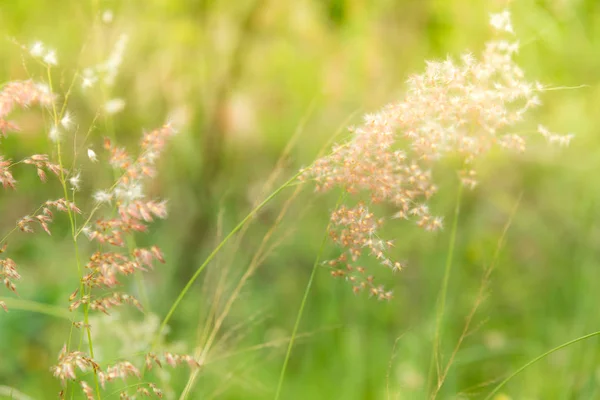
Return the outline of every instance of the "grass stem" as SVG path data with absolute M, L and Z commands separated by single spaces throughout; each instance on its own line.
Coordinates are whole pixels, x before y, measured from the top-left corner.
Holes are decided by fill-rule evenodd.
M 327 241 L 329 229 L 329 224 L 328 224 L 318 253 L 313 266 L 309 280 L 305 289 L 303 297 L 296 319 L 293 330 L 287 349 L 283 365 L 280 374 L 275 396 L 275 400 L 278 400 L 280 396 L 287 367 L 295 340 L 303 313 L 316 272 L 318 266 Z M 336 207 L 337 208 L 341 202 L 344 196 L 343 192 L 339 198 Z
M 428 391 L 431 387 L 433 376 L 433 369 L 436 369 L 435 375 L 438 379 L 440 375 L 440 346 L 442 326 L 448 287 L 452 264 L 452 262 L 456 240 L 457 230 L 463 186 L 461 182 L 459 185 L 450 236 L 449 247 L 446 259 L 444 273 L 441 290 L 438 299 L 438 306 L 436 316 L 435 334 L 432 354 L 430 362 L 428 377 Z
M 262 202 L 251 211 L 215 248 L 209 255 L 196 271 L 181 291 L 162 322 L 152 344 L 152 350 L 154 350 L 158 343 L 163 332 L 175 311 L 193 284 L 205 268 L 213 259 L 225 244 L 262 208 L 298 178 L 302 172 L 300 171 L 273 192 Z
M 580 341 L 596 336 L 600 335 L 600 330 L 595 332 L 591 333 L 572 340 L 556 347 L 550 350 L 531 360 L 511 374 L 506 378 L 499 384 L 486 396 L 484 400 L 488 400 L 492 399 L 495 394 L 509 381 L 531 365 L 553 353 Z

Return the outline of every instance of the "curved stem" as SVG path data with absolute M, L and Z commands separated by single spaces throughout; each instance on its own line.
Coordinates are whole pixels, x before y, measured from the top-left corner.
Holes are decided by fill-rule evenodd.
M 506 236 L 515 216 L 523 194 L 521 192 L 513 208 L 498 240 L 491 263 L 485 268 L 475 301 L 471 310 L 467 316 L 462 332 L 451 354 L 449 359 L 437 380 L 437 382 L 430 397 L 431 400 L 435 400 L 443 385 L 450 369 L 454 361 L 463 342 L 470 333 L 470 326 L 477 311 L 483 302 L 485 297 L 485 293 L 489 284 L 491 275 L 495 268 L 502 248 L 505 242 Z
M 320 257 L 317 257 L 313 266 L 311 274 L 307 285 L 304 294 L 297 317 L 296 319 L 291 337 L 289 341 L 283 366 L 281 370 L 275 397 L 275 400 L 278 400 L 280 395 L 285 374 L 291 353 L 292 347 L 293 347 L 301 319 L 308 296 L 317 270 L 318 262 Z M 321 250 L 318 255 L 320 255 L 323 249 L 326 242 L 326 238 L 322 241 Z
M 300 171 L 272 193 L 262 202 L 251 211 L 216 247 L 209 255 L 192 276 L 180 293 L 163 320 L 152 344 L 151 349 L 152 351 L 156 347 L 160 339 L 161 335 L 170 319 L 181 302 L 183 298 L 187 293 L 193 284 L 202 272 L 226 243 L 261 209 L 282 191 L 298 178 L 303 171 Z
M 20 299 L 4 297 L 0 297 L 0 301 L 4 302 L 12 309 L 33 312 L 50 316 L 64 319 L 69 320 L 73 317 L 73 313 L 60 307 L 56 307 L 51 305 L 29 300 Z
M 428 384 L 427 388 L 431 387 L 431 381 L 433 377 L 433 369 L 436 368 L 436 377 L 439 378 L 439 356 L 440 340 L 442 325 L 443 315 L 445 311 L 445 305 L 450 274 L 451 272 L 452 262 L 455 244 L 456 240 L 457 228 L 460 210 L 460 205 L 463 185 L 459 184 L 450 237 L 449 249 L 447 254 L 443 279 L 441 291 L 438 300 L 439 303 L 436 318 L 435 333 L 432 356 L 430 362 Z
M 600 330 L 592 333 L 585 335 L 570 341 L 556 347 L 546 352 L 530 361 L 518 369 L 510 375 L 499 384 L 486 396 L 484 400 L 489 400 L 510 380 L 528 367 L 540 360 L 553 353 L 570 345 L 589 338 L 600 335 Z
M 77 267 L 80 283 L 80 295 L 82 299 L 84 295 L 83 272 L 80 260 L 79 247 L 78 248 L 77 235 L 76 218 L 68 203 L 66 207 L 70 223 L 71 233 L 74 248 Z M 63 166 L 61 146 L 61 141 L 59 137 L 56 143 L 57 149 L 57 154 L 59 166 L 59 176 L 63 191 L 65 201 L 69 201 L 68 189 L 65 174 L 65 170 Z M 88 345 L 91 359 L 94 358 L 93 344 L 89 324 L 89 304 L 83 304 L 84 321 L 85 327 L 83 328 L 87 333 Z M 67 100 L 65 98 L 65 103 L 59 114 L 57 110 L 55 102 L 52 102 L 52 114 L 54 127 L 58 128 L 60 120 L 65 110 Z M 97 373 L 98 372 L 94 371 L 94 379 L 98 398 L 101 399 L 100 386 Z M 48 84 L 52 92 L 52 78 L 50 66 L 47 69 Z M 67 346 L 70 347 L 71 336 L 70 334 Z M 75 204 L 74 192 L 72 202 Z M 71 326 L 72 333 L 72 325 Z
M 275 400 L 278 400 L 280 396 L 284 378 L 291 353 L 303 313 L 314 278 L 315 277 L 317 268 L 327 240 L 329 229 L 329 224 L 328 224 L 318 253 L 313 266 L 309 280 L 307 284 L 299 310 L 296 319 L 291 337 L 287 349 L 284 361 L 278 382 L 278 384 L 275 396 Z M 344 193 L 342 193 L 339 198 L 336 207 L 340 204 L 343 197 L 344 197 Z

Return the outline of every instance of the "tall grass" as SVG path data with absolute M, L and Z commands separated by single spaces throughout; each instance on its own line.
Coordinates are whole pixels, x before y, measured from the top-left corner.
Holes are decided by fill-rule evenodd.
M 436 215 L 437 199 L 448 185 L 438 181 L 438 170 L 450 168 L 457 159 L 459 167 L 453 172 L 459 179 L 441 285 L 436 306 L 431 356 L 424 395 L 434 400 L 449 390 L 448 378 L 466 338 L 472 333 L 474 318 L 488 291 L 491 277 L 516 211 L 516 206 L 504 227 L 491 262 L 485 268 L 477 294 L 450 355 L 444 356 L 446 333 L 455 323 L 447 305 L 454 261 L 464 195 L 486 178 L 478 176 L 479 163 L 497 149 L 523 154 L 536 135 L 554 145 L 567 146 L 574 135 L 555 133 L 541 124 L 530 124 L 527 113 L 541 105 L 540 96 L 552 88 L 528 80 L 514 59 L 520 47 L 508 11 L 491 15 L 492 36 L 479 58 L 468 53 L 439 62 L 427 62 L 425 71 L 408 78 L 405 97 L 363 117 L 343 142 L 325 150 L 300 170 L 286 166 L 308 117 L 302 123 L 277 162 L 274 172 L 262 185 L 262 199 L 228 231 L 222 226 L 231 224 L 220 217 L 217 243 L 199 265 L 184 265 L 192 273 L 169 300 L 161 299 L 165 317 L 155 317 L 153 293 L 160 286 L 150 271 L 170 260 L 151 228 L 154 222 L 168 218 L 167 201 L 158 199 L 157 178 L 171 159 L 159 160 L 172 141 L 181 141 L 175 121 L 170 120 L 154 130 L 144 132 L 137 147 L 122 143 L 114 119 L 127 105 L 115 83 L 126 53 L 127 35 L 116 35 L 113 49 L 95 49 L 90 68 L 62 66 L 62 54 L 39 41 L 27 46 L 13 41 L 23 60 L 28 80 L 12 80 L 0 87 L 0 134 L 13 136 L 18 129 L 45 132 L 45 154 L 26 155 L 8 146 L 0 157 L 0 181 L 9 194 L 33 167 L 40 181 L 47 182 L 48 198 L 15 222 L 1 240 L 0 278 L 15 297 L 22 267 L 7 242 L 18 234 L 60 233 L 68 237 L 71 245 L 63 268 L 52 277 L 72 294 L 54 305 L 32 298 L 0 297 L 0 307 L 10 312 L 27 311 L 70 322 L 56 361 L 45 366 L 57 380 L 61 398 L 132 398 L 142 396 L 196 398 L 198 381 L 209 376 L 207 371 L 220 361 L 248 351 L 260 351 L 268 347 L 285 348 L 276 377 L 260 397 L 283 398 L 291 355 L 299 338 L 311 336 L 299 330 L 320 270 L 327 270 L 332 277 L 349 284 L 353 296 L 349 302 L 366 301 L 369 308 L 386 307 L 371 300 L 398 301 L 389 283 L 403 278 L 419 260 L 398 261 L 406 246 L 401 237 L 383 237 L 397 224 L 416 227 L 433 235 L 444 228 L 444 215 Z M 263 338 L 262 344 L 215 354 L 257 318 L 254 313 L 241 323 L 228 325 L 233 310 L 256 272 L 288 237 L 276 231 L 291 213 L 293 203 L 310 183 L 319 194 L 335 189 L 343 193 L 333 209 L 313 263 L 290 334 Z M 217 103 L 206 124 L 208 141 L 217 140 L 202 150 L 210 167 L 197 176 L 215 177 L 224 144 L 223 116 L 229 104 L 225 98 L 241 75 L 245 36 L 233 50 L 231 68 L 217 87 Z M 241 252 L 249 227 L 285 190 L 294 186 L 295 190 L 276 214 L 237 281 L 231 277 L 236 271 L 235 253 Z M 599 334 L 594 332 L 556 347 L 523 365 L 488 393 L 489 400 L 524 369 L 560 349 Z M 258 1 L 241 17 L 241 32 L 257 33 L 263 3 Z M 175 339 L 179 333 L 177 317 L 198 326 L 194 346 L 180 345 Z M 102 31 L 100 19 L 110 19 L 94 1 L 94 24 L 87 42 L 100 42 Z M 209 266 L 217 273 L 216 287 L 207 289 L 214 297 L 201 298 L 194 289 L 201 278 L 210 287 Z M 188 317 L 184 299 L 192 299 L 208 315 L 204 320 Z M 184 253 L 191 260 L 196 223 L 190 223 Z M 78 119 L 83 99 L 97 107 L 89 120 Z M 168 367 L 188 366 L 190 371 L 172 382 Z M 219 272 L 216 260 L 227 248 L 228 264 Z M 66 232 L 53 228 L 61 213 L 66 214 Z M 385 378 L 387 397 L 391 392 L 391 360 Z M 106 346 L 106 342 L 123 342 L 118 352 Z M 115 321 L 113 337 L 102 321 Z M 125 306 L 133 306 L 144 313 L 135 317 Z M 394 342 L 391 359 L 396 359 L 395 350 L 405 337 Z M 226 374 L 225 382 L 237 378 L 235 370 Z M 315 98 L 307 115 L 319 107 Z M 291 170 L 289 179 L 281 179 L 282 172 Z M 13 397 L 13 387 L 0 387 Z M 12 149 L 18 161 L 7 158 Z M 322 199 L 313 196 L 307 206 Z M 176 209 L 175 215 L 192 216 Z M 56 201 L 49 193 L 61 193 Z M 336 249 L 328 250 L 328 238 Z

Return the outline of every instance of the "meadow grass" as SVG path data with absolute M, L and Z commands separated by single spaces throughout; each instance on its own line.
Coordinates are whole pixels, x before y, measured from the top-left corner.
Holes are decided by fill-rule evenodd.
M 499 9 L 466 6 L 462 1 L 407 6 L 406 14 L 384 1 L 368 5 L 350 0 L 325 5 L 310 1 L 295 5 L 264 2 L 208 2 L 191 9 L 182 2 L 148 3 L 143 10 L 132 4 L 53 5 L 42 1 L 34 10 L 7 4 L 0 17 L 9 50 L 2 56 L 0 128 L 9 134 L 2 139 L 1 180 L 8 188 L 1 199 L 2 277 L 8 289 L 0 298 L 8 312 L 0 316 L 0 397 L 17 398 L 100 398 L 153 395 L 169 398 L 593 398 L 598 395 L 594 283 L 597 279 L 594 172 L 596 165 L 594 127 L 595 81 L 595 6 L 574 5 L 572 10 L 526 2 L 513 6 L 514 28 Z M 490 33 L 484 24 L 487 13 L 496 13 L 495 28 L 517 33 L 520 53 L 510 42 L 500 45 L 522 64 L 526 76 L 558 84 L 511 87 L 519 92 L 485 100 L 525 99 L 523 109 L 507 109 L 528 124 L 487 142 L 474 123 L 464 134 L 445 135 L 457 126 L 442 124 L 443 135 L 424 125 L 456 106 L 419 93 L 461 74 L 462 64 L 423 64 L 423 59 L 458 58 L 466 47 L 478 58 Z M 40 20 L 61 13 L 80 24 L 60 25 L 49 35 Z M 387 126 L 411 134 L 390 145 Z M 524 154 L 504 154 L 493 146 L 523 151 L 525 137 L 534 136 Z M 489 131 L 506 126 L 491 114 L 483 117 Z M 345 139 L 331 133 L 351 123 L 355 126 Z M 573 136 L 553 131 L 578 133 L 570 148 L 556 148 L 543 143 L 566 145 Z M 399 178 L 412 182 L 408 190 L 394 186 Z M 362 121 L 350 111 L 371 110 Z M 410 148 L 391 163 L 388 154 Z M 331 209 L 340 188 L 345 199 Z M 319 241 L 327 217 L 326 241 Z M 481 98 L 464 101 L 475 108 Z M 286 32 L 279 40 L 271 32 Z M 536 109 L 539 94 L 545 104 Z

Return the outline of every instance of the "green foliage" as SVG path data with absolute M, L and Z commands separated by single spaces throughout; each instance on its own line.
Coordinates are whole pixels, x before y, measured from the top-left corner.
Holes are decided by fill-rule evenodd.
M 92 135 L 95 150 L 100 153 L 102 137 L 114 134 L 120 144 L 134 147 L 141 129 L 159 126 L 169 115 L 187 122 L 164 158 L 152 192 L 169 197 L 170 219 L 155 225 L 147 242 L 159 243 L 167 260 L 146 278 L 152 312 L 163 318 L 206 256 L 277 184 L 261 190 L 273 170 L 280 185 L 313 159 L 351 114 L 352 120 L 402 96 L 405 78 L 423 69 L 424 60 L 480 50 L 488 36 L 487 15 L 505 2 L 347 0 L 257 1 L 8 1 L 0 3 L 0 82 L 39 76 L 42 72 L 12 40 L 29 46 L 36 38 L 56 48 L 60 65 L 57 85 L 66 90 L 75 71 L 106 56 L 121 31 L 131 36 L 113 92 L 90 98 L 77 89 L 70 100 L 78 121 L 91 121 L 106 98 L 125 98 L 126 108 L 108 125 L 97 123 Z M 600 199 L 600 136 L 596 133 L 600 120 L 600 4 L 595 0 L 522 1 L 511 4 L 515 29 L 522 45 L 517 59 L 528 77 L 553 87 L 579 87 L 545 92 L 533 118 L 556 131 L 576 133 L 570 148 L 554 150 L 532 143 L 533 151 L 521 156 L 494 155 L 483 163 L 479 187 L 463 191 L 440 346 L 447 361 L 475 302 L 485 269 L 493 259 L 502 230 L 521 195 L 520 203 L 501 249 L 486 295 L 438 398 L 482 398 L 505 377 L 549 349 L 598 329 L 599 229 L 596 212 Z M 344 282 L 330 278 L 327 268 L 317 270 L 286 372 L 281 399 L 335 399 L 426 398 L 431 353 L 436 329 L 436 301 L 442 284 L 451 229 L 431 235 L 399 222 L 387 235 L 396 239 L 395 256 L 407 261 L 408 267 L 385 282 L 396 294 L 389 303 L 354 295 Z M 233 237 L 195 282 L 173 315 L 166 341 L 191 352 L 217 319 L 210 307 L 221 309 L 274 223 L 278 225 L 260 262 L 229 313 L 189 398 L 261 399 L 274 397 L 285 352 L 328 216 L 337 194 L 315 196 L 308 187 L 294 199 L 280 224 L 276 218 L 296 187 L 288 188 L 257 214 L 239 242 Z M 56 220 L 52 237 L 15 235 L 11 240 L 12 257 L 21 265 L 20 298 L 6 315 L 0 311 L 0 399 L 7 385 L 32 398 L 52 398 L 61 388 L 49 371 L 71 327 L 61 317 L 77 279 L 67 217 Z M 496 399 L 590 399 L 600 397 L 599 341 L 596 336 L 543 358 L 509 381 Z M 62 195 L 56 182 L 39 185 L 35 174 L 22 173 L 17 190 L 0 192 L 0 237 L 46 199 Z M 35 113 L 21 112 L 18 119 L 26 128 L 2 141 L 2 152 L 16 158 L 42 151 L 47 141 L 43 123 Z M 442 169 L 438 174 L 447 178 L 433 207 L 450 222 L 456 203 L 456 186 L 453 174 Z M 115 14 L 112 23 L 99 27 L 92 25 L 93 17 L 109 9 Z M 188 371 L 171 377 L 175 392 L 180 393 L 188 379 Z M 276 162 L 296 130 L 299 136 L 282 163 Z M 335 258 L 338 250 L 328 245 L 322 259 Z M 81 199 L 91 197 L 91 184 L 84 182 Z M 86 171 L 97 181 L 107 181 L 105 174 Z M 132 313 L 133 322 L 144 318 Z

